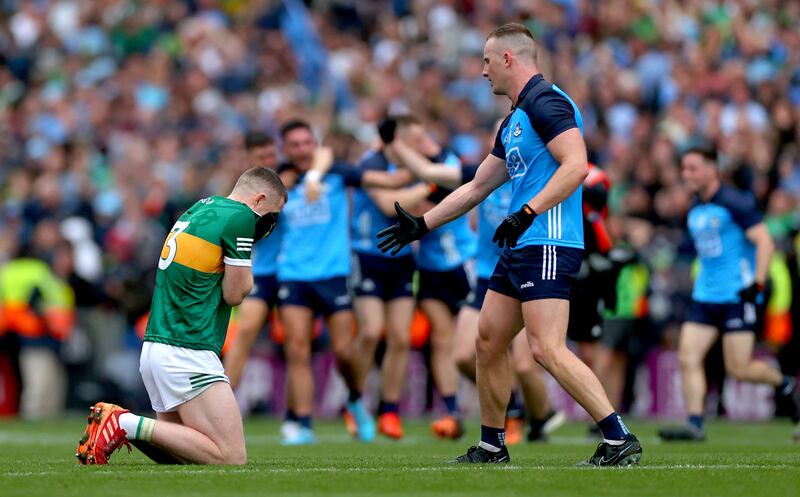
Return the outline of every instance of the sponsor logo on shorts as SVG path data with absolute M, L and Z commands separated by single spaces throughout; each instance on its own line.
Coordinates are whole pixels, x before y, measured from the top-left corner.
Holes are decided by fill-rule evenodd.
M 344 305 L 349 304 L 351 300 L 349 295 L 341 295 L 334 298 L 334 304 L 337 305 Z
M 278 295 L 279 299 L 285 299 L 289 297 L 290 291 L 288 287 L 286 286 L 281 286 L 278 292 Z
M 375 286 L 375 282 L 371 279 L 367 278 L 362 281 L 360 285 L 361 289 L 368 292 L 375 290 L 376 284 Z
M 520 285 L 520 289 L 523 289 L 530 288 L 534 287 L 534 283 L 532 281 L 528 281 Z
M 735 318 L 735 319 L 728 320 L 726 323 L 726 327 L 732 329 L 740 328 L 744 325 L 744 321 L 743 320 L 739 318 Z

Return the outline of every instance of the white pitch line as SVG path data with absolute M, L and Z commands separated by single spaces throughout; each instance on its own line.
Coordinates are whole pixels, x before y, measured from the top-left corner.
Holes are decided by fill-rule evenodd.
M 445 471 L 454 472 L 479 469 L 514 471 L 562 471 L 566 470 L 583 471 L 608 470 L 616 471 L 621 470 L 637 471 L 696 470 L 702 471 L 709 470 L 782 469 L 793 469 L 795 466 L 785 465 L 738 464 L 688 464 L 666 465 L 648 465 L 620 468 L 586 468 L 570 466 L 523 466 L 519 465 L 503 466 L 458 466 L 442 464 L 435 466 L 430 466 L 398 468 L 389 472 L 440 472 Z M 132 467 L 122 466 L 118 469 L 127 468 L 124 472 L 114 470 L 92 471 L 83 474 L 88 477 L 103 476 L 124 476 L 186 474 L 252 474 L 256 473 L 267 474 L 350 473 L 387 473 L 387 469 L 374 467 L 362 468 L 358 467 L 346 468 L 317 467 L 313 468 L 271 468 L 253 467 L 224 469 L 216 467 L 205 469 L 190 468 L 160 469 L 155 468 L 138 470 Z M 66 471 L 35 471 L 31 472 L 9 472 L 0 474 L 4 477 L 33 477 L 59 475 L 64 475 Z

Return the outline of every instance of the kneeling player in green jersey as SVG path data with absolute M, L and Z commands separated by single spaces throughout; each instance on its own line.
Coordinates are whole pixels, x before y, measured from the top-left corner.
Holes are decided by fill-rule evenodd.
M 228 197 L 213 196 L 198 201 L 179 218 L 168 235 L 159 259 L 154 296 L 140 361 L 140 371 L 158 419 L 152 419 L 135 415 L 118 406 L 100 402 L 91 408 L 88 425 L 79 443 L 76 456 L 82 464 L 106 464 L 112 453 L 130 441 L 150 458 L 159 463 L 243 464 L 247 461 L 241 416 L 219 356 L 224 341 L 232 307 L 239 304 L 250 291 L 253 284 L 250 256 L 253 243 L 270 234 L 287 199 L 287 191 L 275 172 L 264 168 L 252 168 L 242 174 Z

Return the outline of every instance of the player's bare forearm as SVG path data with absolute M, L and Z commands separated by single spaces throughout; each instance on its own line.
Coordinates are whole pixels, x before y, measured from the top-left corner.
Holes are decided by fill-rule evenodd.
M 470 210 L 483 200 L 493 191 L 509 179 L 505 161 L 490 154 L 480 165 L 473 180 L 463 185 L 450 194 L 440 203 L 424 215 L 426 225 L 432 230 L 457 218 Z
M 383 189 L 370 189 L 368 193 L 370 197 L 384 214 L 391 217 L 396 216 L 394 205 L 395 201 L 399 203 L 408 210 L 414 210 L 429 196 L 431 189 L 427 184 L 422 183 L 406 188 L 393 190 Z
M 775 249 L 773 240 L 764 223 L 760 223 L 747 230 L 746 234 L 747 238 L 755 244 L 756 248 L 756 262 L 755 279 L 756 283 L 763 285 L 767 282 L 770 262 Z
M 474 181 L 462 186 L 449 195 L 440 203 L 424 215 L 425 224 L 432 230 L 449 222 L 459 217 L 469 211 L 487 197 L 490 192 L 483 192 L 474 185 Z
M 314 175 L 318 177 L 318 179 L 324 176 L 332 167 L 334 160 L 333 150 L 329 147 L 318 147 L 314 152 L 311 168 L 310 170 L 315 172 Z
M 250 292 L 254 283 L 252 272 L 250 266 L 239 266 L 226 264 L 222 281 L 222 293 L 223 299 L 229 306 L 238 306 Z
M 409 170 L 401 169 L 394 172 L 371 170 L 364 171 L 362 178 L 362 187 L 367 188 L 382 188 L 395 189 L 404 187 L 415 180 L 414 175 Z
M 409 146 L 404 143 L 400 140 L 395 140 L 392 144 L 388 146 L 396 156 L 401 165 L 406 167 L 416 176 L 424 181 L 431 182 L 443 187 L 453 189 L 459 187 L 462 181 L 460 168 L 448 167 L 442 164 L 437 164 L 432 162 Z
M 528 202 L 531 208 L 538 214 L 543 213 L 552 207 L 563 201 L 575 192 L 585 179 L 588 172 L 586 163 L 573 163 L 569 164 L 561 164 L 554 174 L 542 190 Z

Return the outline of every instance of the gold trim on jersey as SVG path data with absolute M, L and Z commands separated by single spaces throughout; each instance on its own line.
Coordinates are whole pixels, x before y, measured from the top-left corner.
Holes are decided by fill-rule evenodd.
M 206 273 L 221 273 L 224 269 L 222 253 L 222 248 L 218 245 L 186 232 L 182 232 L 175 239 L 177 247 L 175 256 L 173 261 L 194 270 Z M 161 254 L 162 259 L 167 257 L 169 250 L 165 242 Z

